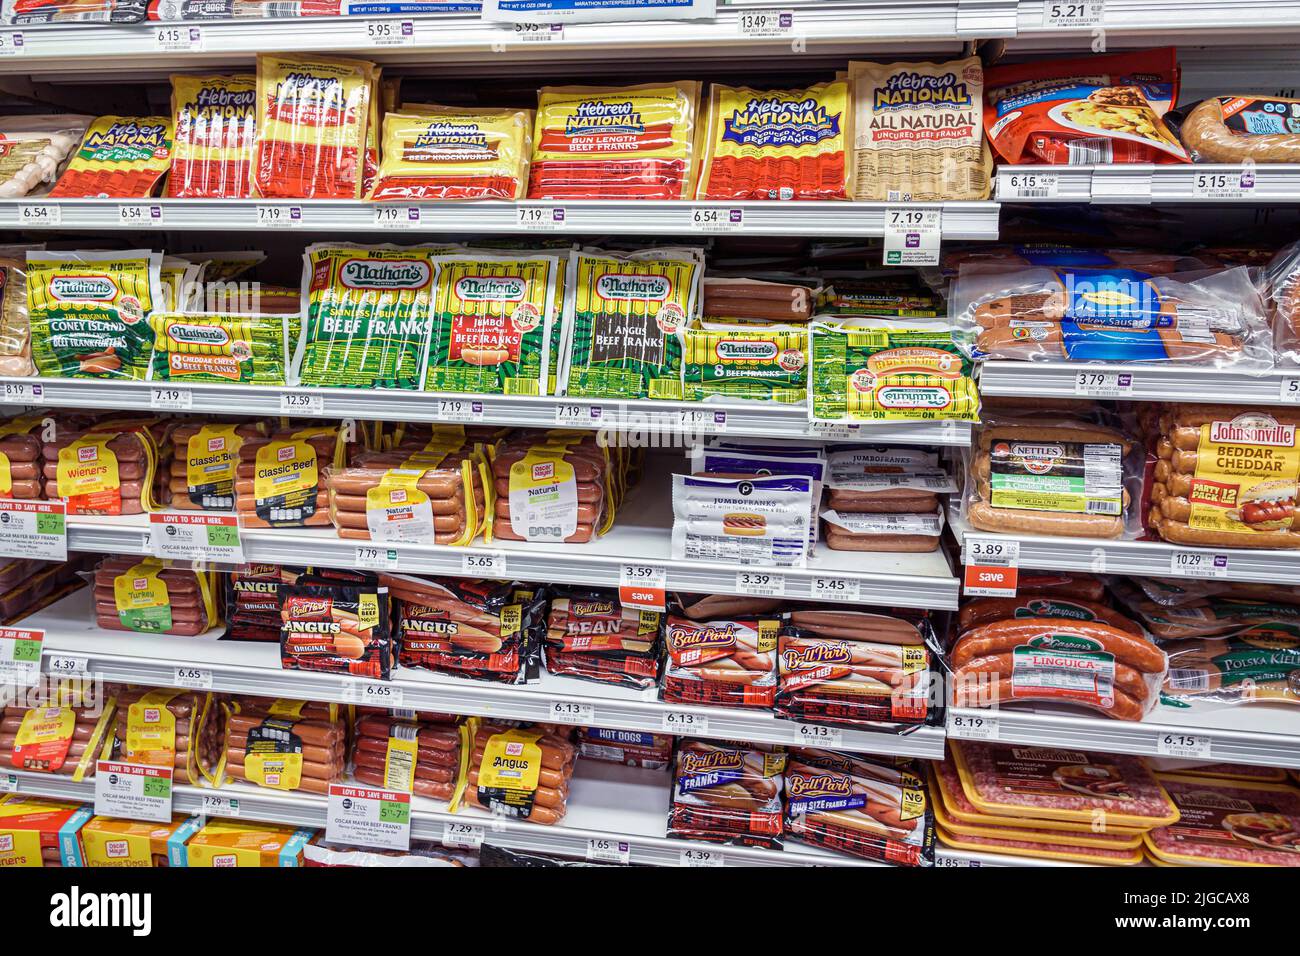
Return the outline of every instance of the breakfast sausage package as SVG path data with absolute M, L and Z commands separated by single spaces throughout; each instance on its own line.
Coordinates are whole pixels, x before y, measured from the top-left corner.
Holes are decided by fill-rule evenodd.
M 22 115 L 0 118 L 0 200 L 40 194 L 62 174 L 73 151 L 81 142 L 94 117 L 68 114 Z
M 173 142 L 172 119 L 165 116 L 136 117 L 102 116 L 90 124 L 80 146 L 73 155 L 64 173 L 49 193 L 49 198 L 110 198 L 135 199 L 152 197 L 156 187 L 171 166 Z
M 750 745 L 742 747 L 725 742 L 682 739 L 678 746 L 667 836 L 728 844 L 779 848 L 782 844 L 783 777 L 787 755 Z
M 286 669 L 335 672 L 371 679 L 390 680 L 395 651 L 390 629 L 388 589 L 381 587 L 299 584 L 289 584 L 280 588 L 281 612 L 280 642 L 282 667 Z
M 175 130 L 174 157 L 165 193 L 168 198 L 247 198 L 251 193 L 250 170 L 255 138 L 255 124 L 257 113 L 256 80 L 255 75 L 213 76 L 192 76 L 176 75 L 171 78 L 173 122 Z

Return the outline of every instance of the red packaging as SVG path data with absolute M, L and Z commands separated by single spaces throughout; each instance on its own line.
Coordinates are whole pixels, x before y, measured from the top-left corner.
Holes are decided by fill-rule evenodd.
M 777 651 L 781 622 L 777 617 L 700 621 L 673 616 L 668 619 L 666 642 L 669 657 L 661 680 L 661 699 L 668 702 L 740 707 L 770 708 L 774 704 L 777 681 Z
M 388 591 L 384 587 L 317 585 L 286 585 L 281 589 L 280 636 L 282 668 L 290 669 L 337 672 L 380 680 L 391 679 L 394 651 L 390 630 Z
M 667 829 L 667 836 L 733 844 L 780 848 L 782 841 L 782 797 L 785 754 L 730 743 L 683 740 L 677 754 L 674 788 Z

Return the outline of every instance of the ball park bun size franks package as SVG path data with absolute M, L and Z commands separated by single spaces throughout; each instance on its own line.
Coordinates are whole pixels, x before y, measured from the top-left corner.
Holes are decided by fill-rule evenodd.
M 523 198 L 527 188 L 533 118 L 532 111 L 478 109 L 404 104 L 400 111 L 388 113 L 383 120 L 383 149 L 377 179 L 367 198 L 377 201 L 418 200 L 471 200 L 486 199 L 517 200 Z
M 147 429 L 124 431 L 109 430 L 80 432 L 66 427 L 60 429 L 57 441 L 43 443 L 42 451 L 45 499 L 50 500 L 66 499 L 67 515 L 117 515 L 146 513 L 156 508 L 153 490 L 157 459 L 156 445 Z
M 151 556 L 137 560 L 130 558 L 106 558 L 97 566 L 94 576 L 95 619 L 98 626 L 104 629 L 195 636 L 221 624 L 215 571 L 194 571 Z
M 845 154 L 852 135 L 848 84 L 842 80 L 796 90 L 758 91 L 744 87 L 710 85 L 706 126 L 702 133 L 703 152 L 695 198 L 703 200 L 825 200 L 850 198 Z
M 260 54 L 257 63 L 257 97 L 256 140 L 252 170 L 253 195 L 264 198 L 361 199 L 372 89 L 377 67 L 365 60 L 326 57 Z
M 250 172 L 254 146 L 257 111 L 256 75 L 194 76 L 175 75 L 171 77 L 173 121 L 175 133 L 174 154 L 165 194 L 169 198 L 246 198 L 251 192 Z
M 86 865 L 80 832 L 93 815 L 93 808 L 76 803 L 43 799 L 17 794 L 0 795 L 0 869 L 51 867 L 80 867 Z
M 699 83 L 692 81 L 625 87 L 543 87 L 539 92 L 528 199 L 689 199 L 693 184 Z
M 343 779 L 346 761 L 346 726 L 338 705 L 285 699 L 263 700 L 234 698 L 223 704 L 227 717 L 223 758 L 212 772 L 213 783 L 219 785 L 228 778 L 244 781 L 274 790 L 327 794 L 329 784 Z
M 698 310 L 704 251 L 694 248 L 663 248 L 619 255 L 588 251 L 570 253 L 568 268 L 559 388 L 567 395 L 598 398 L 680 400 L 683 396 L 682 368 L 683 332 Z
M 144 822 L 95 816 L 80 830 L 86 867 L 115 868 L 183 867 L 187 865 L 186 842 L 204 826 L 204 818 L 199 816 L 187 817 L 177 816 L 169 823 Z
M 162 301 L 160 274 L 162 255 L 144 250 L 76 252 L 28 252 L 27 257 L 27 308 L 32 337 L 32 354 L 38 375 L 52 377 L 145 379 L 153 345 L 153 333 L 147 320 Z
M 783 567 L 806 567 L 811 541 L 812 477 L 796 475 L 732 478 L 703 474 L 691 475 L 673 475 L 672 559 L 703 560 L 738 564 Z
M 1177 822 L 1148 831 L 1144 837 L 1147 848 L 1157 860 L 1177 865 L 1225 866 L 1300 866 L 1300 791 L 1285 785 L 1210 780 L 1194 776 L 1160 774 L 1157 778 L 1181 814 Z
M 667 829 L 667 836 L 730 844 L 778 848 L 782 845 L 783 775 L 787 759 L 785 753 L 719 742 L 681 739 L 677 751 L 672 798 Z
M 861 201 L 935 201 L 988 199 L 991 186 L 992 160 L 984 135 L 982 115 L 984 74 L 980 59 L 974 56 L 955 61 L 887 64 L 849 62 L 849 76 L 852 87 L 855 135 L 851 170 L 854 182 L 851 198 Z
M 325 468 L 341 468 L 345 462 L 347 450 L 337 427 L 310 427 L 279 431 L 266 438 L 246 438 L 239 449 L 240 461 L 236 471 L 235 504 L 242 525 L 256 527 L 291 527 L 330 525 L 328 492 L 324 477 Z
M 1066 60 L 1048 60 L 991 67 L 985 73 L 985 126 L 994 148 L 1006 162 L 1063 165 L 1123 163 L 1149 163 L 1162 164 L 1191 162 L 1186 151 L 1161 119 L 1177 99 L 1179 74 L 1173 47 L 1134 53 L 1123 53 Z
M 295 868 L 303 865 L 303 851 L 315 832 L 312 828 L 294 828 L 283 825 L 231 820 L 212 819 L 207 821 L 189 841 L 186 847 L 187 867 L 216 867 Z
M 289 365 L 289 317 L 285 315 L 206 312 L 154 312 L 149 319 L 154 335 L 151 378 L 156 381 L 236 383 L 262 385 L 286 385 Z
M 737 707 L 770 708 L 774 702 L 777 679 L 777 645 L 781 622 L 776 616 L 758 616 L 748 618 L 696 621 L 669 615 L 666 631 L 667 660 L 661 678 L 661 699 L 668 702 Z
M 172 163 L 173 130 L 171 117 L 161 116 L 139 117 L 103 116 L 92 122 L 62 176 L 48 194 L 50 198 L 146 198 L 151 196 Z
M 704 320 L 691 323 L 684 331 L 684 399 L 692 401 L 720 401 L 745 400 L 797 404 L 808 400 L 808 331 L 806 327 L 768 323 L 733 323 Z

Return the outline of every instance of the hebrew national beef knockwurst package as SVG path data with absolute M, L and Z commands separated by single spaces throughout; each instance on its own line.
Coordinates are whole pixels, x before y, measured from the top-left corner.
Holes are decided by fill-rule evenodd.
M 684 399 L 692 401 L 721 401 L 744 400 L 798 404 L 806 401 L 808 392 L 808 331 L 805 327 L 770 323 L 731 323 L 706 320 L 689 324 L 684 333 Z
M 711 741 L 681 739 L 678 746 L 667 836 L 728 844 L 778 848 L 782 845 L 783 775 L 787 759 L 783 752 L 771 752 L 756 745 L 742 749 L 732 745 Z
M 138 199 L 152 196 L 159 182 L 169 169 L 172 161 L 173 131 L 171 118 L 162 116 L 140 117 L 102 116 L 91 123 L 80 146 L 76 151 L 63 174 L 48 194 L 50 198 L 105 198 Z
M 160 280 L 161 254 L 138 250 L 82 252 L 28 252 L 27 257 L 27 307 L 32 339 L 32 354 L 38 375 L 54 377 L 145 379 L 147 373 L 154 337 L 147 319 L 163 300 Z
M 196 312 L 154 312 L 149 321 L 154 333 L 152 360 L 152 379 L 157 380 L 276 385 L 287 384 L 289 324 L 288 315 L 268 315 Z
M 392 246 L 352 247 L 321 243 L 309 246 L 304 255 L 303 293 L 306 309 L 293 363 L 302 386 L 416 389 L 429 326 L 431 297 L 437 270 L 430 250 Z
M 203 633 L 220 624 L 215 571 L 199 571 L 174 566 L 169 562 L 150 556 L 136 561 L 130 558 L 106 558 L 97 567 L 94 579 L 94 591 L 97 625 L 106 629 L 191 636 Z
M 66 499 L 67 515 L 116 515 L 144 513 L 156 509 L 153 488 L 157 457 L 156 445 L 146 428 L 135 431 L 91 431 L 80 433 L 66 428 L 60 431 L 58 440 L 45 443 L 42 448 L 45 498 L 49 500 Z
M 0 868 L 79 867 L 86 865 L 81 840 L 81 831 L 93 815 L 93 808 L 78 803 L 37 798 L 18 794 L 0 795 L 0 847 Z
M 1148 849 L 1157 860 L 1177 865 L 1226 866 L 1300 866 L 1300 792 L 1290 786 L 1208 780 L 1192 776 L 1162 774 L 1157 777 L 1179 812 L 1179 821 L 1149 831 L 1144 838 Z
M 174 155 L 165 193 L 168 198 L 247 198 L 251 192 L 250 172 L 255 136 L 257 110 L 256 77 L 252 74 L 228 76 L 172 76 L 172 105 L 175 134 Z

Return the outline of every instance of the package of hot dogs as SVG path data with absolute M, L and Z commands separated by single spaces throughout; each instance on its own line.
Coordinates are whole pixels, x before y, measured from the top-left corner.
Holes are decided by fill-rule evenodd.
M 204 817 L 175 815 L 170 822 L 145 822 L 94 815 L 80 831 L 86 867 L 148 867 L 159 868 L 182 867 L 187 865 L 187 843 L 204 825 Z
M 127 763 L 174 767 L 174 781 L 200 786 L 207 772 L 219 763 L 223 749 L 225 713 L 209 694 L 186 690 L 127 688 L 119 693 L 115 724 L 115 757 Z
M 186 867 L 282 868 L 303 866 L 303 850 L 316 831 L 311 828 L 295 828 L 287 825 L 210 818 L 186 844 Z
M 694 446 L 690 454 L 691 471 L 694 475 L 706 477 L 712 475 L 730 479 L 775 476 L 801 476 L 809 479 L 811 498 L 809 505 L 809 547 L 813 547 L 818 539 L 817 515 L 828 470 L 827 461 L 821 447 L 792 447 L 759 445 L 753 442 L 740 442 L 714 439 L 705 447 Z
M 235 504 L 242 526 L 260 528 L 327 526 L 331 524 L 328 495 L 324 477 L 327 468 L 340 468 L 346 463 L 347 447 L 337 426 L 286 429 L 265 437 L 245 438 L 239 448 L 240 461 L 236 469 Z
M 397 717 L 382 713 L 362 715 L 355 724 L 353 750 L 354 778 L 361 783 L 447 801 L 451 800 L 462 773 L 462 742 L 459 730 L 455 723 L 439 719 L 434 715 L 418 715 L 414 717 Z
M 245 564 L 225 575 L 225 613 L 229 628 L 227 637 L 233 639 L 279 642 L 280 637 L 280 590 L 282 586 L 297 583 L 307 569 L 268 564 Z
M 45 474 L 43 454 L 43 444 L 40 435 L 43 420 L 42 416 L 24 415 L 10 419 L 0 424 L 0 497 L 15 499 L 40 499 L 44 497 Z
M 94 585 L 96 621 L 99 627 L 107 629 L 192 636 L 203 633 L 219 625 L 221 621 L 216 572 L 175 566 L 171 562 L 148 556 L 138 560 L 130 558 L 106 558 L 95 568 Z
M 71 777 L 74 782 L 94 776 L 97 759 L 108 756 L 113 737 L 115 698 L 111 696 L 93 700 L 74 690 L 66 693 L 61 690 L 55 702 L 32 707 L 11 704 L 4 707 L 0 723 L 0 766 L 31 772 L 50 773 Z
M 23 559 L 19 559 L 9 565 L 27 569 L 26 576 L 17 584 L 6 589 L 0 589 L 0 624 L 7 625 L 13 623 L 69 593 L 82 587 L 83 583 L 78 575 L 79 565 L 85 560 L 83 556 L 74 556 L 72 560 L 62 563 Z M 4 569 L 0 567 L 0 577 L 4 577 Z
M 674 739 L 671 735 L 593 727 L 583 727 L 578 730 L 577 744 L 579 756 L 588 759 L 650 769 L 662 770 L 668 767 L 672 759 Z
M 867 446 L 850 446 L 831 449 L 826 455 L 825 506 L 842 514 L 932 514 L 940 503 L 939 495 L 958 491 L 953 477 L 941 464 L 937 453 L 920 449 Z
M 769 567 L 806 567 L 812 542 L 810 526 L 816 499 L 813 494 L 813 479 L 805 475 L 699 474 L 673 474 L 672 559 L 696 560 Z
M 157 457 L 156 442 L 146 427 L 121 431 L 102 424 L 93 430 L 81 432 L 67 428 L 57 428 L 57 439 L 42 443 L 44 497 L 49 500 L 67 499 L 67 515 L 120 515 L 139 514 L 156 509 L 153 487 Z
M 477 852 L 465 850 L 450 850 L 432 842 L 413 841 L 406 851 L 353 846 L 328 842 L 323 831 L 318 831 L 303 849 L 303 866 L 308 867 L 358 868 L 363 867 L 408 868 L 471 867 L 479 865 Z
M 735 707 L 771 708 L 775 700 L 777 683 L 777 651 L 782 622 L 777 615 L 694 620 L 670 614 L 667 621 L 666 636 L 667 657 L 661 680 L 661 699 L 668 702 Z
M 914 622 L 878 613 L 800 609 L 789 614 L 779 640 L 779 680 L 775 704 L 776 714 L 794 719 L 837 724 L 924 723 L 930 715 L 930 653 L 925 644 L 931 632 L 928 621 Z
M 662 649 L 665 616 L 662 612 L 623 607 L 617 590 L 560 586 L 548 592 L 549 607 L 543 651 L 547 672 L 640 688 L 655 686 Z
M 783 822 L 783 773 L 786 766 L 786 754 L 750 744 L 684 739 L 679 742 L 667 832 L 667 836 L 731 844 L 779 848 L 782 844 Z
M 396 651 L 391 631 L 388 591 L 383 586 L 330 584 L 290 584 L 279 589 L 281 666 L 286 669 L 334 672 L 378 680 L 390 680 Z
M 51 800 L 13 793 L 0 796 L 0 867 L 80 867 L 86 865 L 80 835 L 82 830 L 93 815 L 93 807 L 72 802 Z
M 1162 693 L 1176 701 L 1185 702 L 1201 700 L 1235 703 L 1300 703 L 1300 621 L 1262 623 L 1220 637 L 1161 642 L 1169 657 L 1169 669 Z
M 515 728 L 480 722 L 472 718 L 460 727 L 467 747 L 472 746 L 463 792 L 458 793 L 452 804 L 453 813 L 462 805 L 475 806 L 501 816 L 549 825 L 560 822 L 566 813 L 570 779 L 576 762 L 577 747 L 561 733 L 542 724 Z
M 235 698 L 222 703 L 227 715 L 223 760 L 212 775 L 219 784 L 226 777 L 277 790 L 326 794 L 330 783 L 343 779 L 346 762 L 346 725 L 338 705 L 282 699 Z
M 766 598 L 738 595 L 716 594 L 704 595 L 673 592 L 670 599 L 669 609 L 671 613 L 696 621 L 737 617 L 774 616 L 786 602 L 781 598 Z
M 613 521 L 609 484 L 612 479 L 607 451 L 596 443 L 595 433 L 558 430 L 550 432 L 525 432 L 498 443 L 492 461 L 495 504 L 489 526 L 489 539 L 555 543 L 586 543 L 607 530 Z
M 169 428 L 163 453 L 165 479 L 162 500 L 170 510 L 231 511 L 235 509 L 235 488 L 242 444 L 247 439 L 265 437 L 265 427 L 260 423 L 196 423 L 184 422 Z
M 927 866 L 933 864 L 934 820 L 919 764 L 904 758 L 870 757 L 812 749 L 793 749 L 787 757 L 784 779 L 786 795 L 785 832 L 807 843 L 874 860 L 912 866 Z

